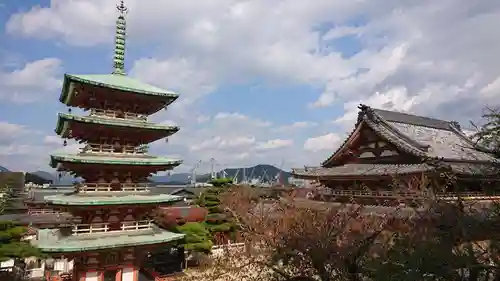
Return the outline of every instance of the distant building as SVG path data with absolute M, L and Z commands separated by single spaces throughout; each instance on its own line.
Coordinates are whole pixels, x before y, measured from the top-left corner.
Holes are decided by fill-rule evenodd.
M 292 176 L 288 178 L 288 181 L 289 185 L 301 188 L 311 188 L 313 184 L 313 181 L 311 180 L 306 179 L 298 178 Z
M 458 191 L 467 196 L 477 198 L 485 196 L 484 189 L 487 184 L 493 186 L 499 178 L 498 168 L 499 162 L 488 150 L 477 145 L 462 132 L 458 123 L 397 112 L 375 109 L 361 104 L 357 121 L 351 133 L 338 149 L 331 154 L 319 167 L 309 167 L 298 169 L 293 169 L 292 173 L 295 178 L 316 181 L 329 190 L 323 195 L 334 201 L 345 201 L 354 199 L 361 203 L 374 204 L 391 202 L 395 203 L 402 198 L 415 202 L 432 194 L 446 198 L 455 198 L 457 191 L 450 186 L 436 194 L 434 189 L 423 179 L 437 175 L 453 174 L 463 190 Z M 434 180 L 443 186 L 446 178 L 437 176 Z

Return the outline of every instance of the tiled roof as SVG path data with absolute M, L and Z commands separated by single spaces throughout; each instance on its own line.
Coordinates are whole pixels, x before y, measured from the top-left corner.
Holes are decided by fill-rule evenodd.
M 70 194 L 74 192 L 76 190 L 73 188 L 68 188 L 64 187 L 66 188 L 50 189 L 41 189 L 43 188 L 34 189 L 30 190 L 28 196 L 27 200 L 30 202 L 35 203 L 41 203 L 45 202 L 44 197 L 46 196 L 62 194 Z
M 431 158 L 441 158 L 446 161 L 489 162 L 496 162 L 497 160 L 490 154 L 484 152 L 477 149 L 472 141 L 461 131 L 456 122 L 448 121 L 391 111 L 382 110 L 361 106 L 361 110 L 368 119 L 374 121 L 371 125 L 376 130 L 384 125 L 403 141 L 424 153 L 424 155 L 416 155 Z
M 357 176 L 361 175 L 366 176 L 376 176 L 387 175 L 404 174 L 419 173 L 434 170 L 435 167 L 425 164 L 411 164 L 407 165 L 391 164 L 348 164 L 329 168 L 318 167 L 301 169 L 293 169 L 292 174 L 298 177 L 304 176 L 305 177 L 315 177 L 319 179 L 331 176 Z
M 461 161 L 475 163 L 500 163 L 492 155 L 477 147 L 460 129 L 456 122 L 447 121 L 392 111 L 373 109 L 367 106 L 361 105 L 356 128 L 362 123 L 370 127 L 373 131 L 393 144 L 403 151 L 414 155 L 423 159 L 440 159 L 446 162 L 456 162 Z M 321 165 L 326 165 L 330 163 L 332 159 L 340 150 L 344 144 L 334 153 Z M 354 129 L 351 135 L 358 130 Z
M 62 154 L 55 154 L 51 155 L 50 163 L 51 167 L 56 168 L 60 162 L 65 162 L 85 164 L 97 164 L 120 165 L 127 165 L 150 166 L 169 166 L 174 167 L 180 165 L 183 161 L 169 158 L 148 156 L 135 157 L 131 156 L 125 157 L 115 157 L 108 154 L 96 155 L 97 154 L 90 155 L 81 153 L 79 154 Z
M 75 75 L 65 74 L 64 78 L 63 89 L 59 100 L 67 105 L 72 97 L 72 90 L 74 86 L 73 83 L 78 83 L 89 84 L 101 87 L 105 87 L 138 94 L 161 97 L 163 99 L 172 101 L 178 98 L 179 94 L 150 85 L 124 75 L 107 74 L 101 75 Z
M 44 198 L 49 204 L 69 206 L 88 206 L 111 205 L 136 204 L 149 204 L 172 203 L 182 201 L 184 197 L 167 194 L 146 194 L 142 195 L 136 194 L 128 194 L 124 192 L 118 192 L 122 194 L 111 193 L 107 194 L 101 193 L 94 195 L 80 194 L 80 193 L 45 196 Z
M 36 225 L 43 224 L 57 224 L 55 225 L 62 224 L 60 225 L 66 224 L 70 224 L 74 222 L 78 222 L 80 219 L 72 216 L 66 213 L 56 214 L 41 214 L 33 215 L 25 213 L 23 214 L 12 214 L 0 215 L 0 221 L 13 221 L 22 225 L 28 225 L 32 224 Z
M 377 176 L 400 175 L 427 172 L 436 170 L 438 167 L 426 163 L 418 164 L 363 164 L 353 163 L 329 168 L 319 167 L 311 167 L 300 169 L 293 169 L 291 174 L 299 178 L 314 178 L 318 180 L 333 176 L 336 177 L 363 176 Z M 493 166 L 485 164 L 463 163 L 443 163 L 438 168 L 448 169 L 458 174 L 465 175 L 497 175 L 498 171 Z
M 373 112 L 384 119 L 385 121 L 392 122 L 396 122 L 410 124 L 432 128 L 448 130 L 450 129 L 450 122 L 433 118 L 426 117 L 413 115 L 399 112 L 378 109 L 372 108 Z
M 103 125 L 110 126 L 133 129 L 161 131 L 165 132 L 165 136 L 171 135 L 179 131 L 179 126 L 157 124 L 149 122 L 139 121 L 128 119 L 110 118 L 95 116 L 78 116 L 66 113 L 58 113 L 58 120 L 56 128 L 56 133 L 59 134 L 64 133 L 65 129 L 70 130 L 71 122 L 78 122 L 82 123 Z
M 443 158 L 446 160 L 476 161 L 483 162 L 492 162 L 496 159 L 491 155 L 484 152 L 480 151 L 473 147 L 471 141 L 462 136 L 455 131 L 450 129 L 446 130 L 410 124 L 394 122 L 388 122 L 400 132 L 419 143 L 429 146 L 425 152 L 426 156 L 432 158 Z
M 110 233 L 75 236 L 65 236 L 57 229 L 42 229 L 38 231 L 38 240 L 32 240 L 33 244 L 45 252 L 55 252 L 57 253 L 90 251 L 131 246 L 135 246 L 148 245 L 176 241 L 184 238 L 184 234 L 173 233 L 155 226 L 153 229 L 140 231 L 117 233 L 110 232 Z

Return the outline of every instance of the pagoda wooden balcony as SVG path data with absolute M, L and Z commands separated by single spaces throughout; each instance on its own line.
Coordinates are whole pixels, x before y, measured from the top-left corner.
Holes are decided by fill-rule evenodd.
M 414 199 L 418 199 L 431 198 L 432 194 L 429 192 L 413 192 L 407 191 L 403 192 L 397 191 L 379 191 L 357 190 L 323 190 L 319 192 L 322 196 L 323 195 L 335 197 L 355 197 L 378 198 L 396 199 L 397 198 Z M 443 200 L 455 200 L 459 197 L 463 199 L 472 200 L 485 200 L 500 199 L 500 193 L 491 194 L 487 194 L 483 192 L 444 192 L 436 194 L 436 198 Z
M 145 192 L 149 191 L 149 185 L 145 183 L 116 183 L 118 184 L 112 183 L 84 183 L 78 187 L 79 192 L 84 193 L 107 192 Z M 115 187 L 120 186 L 117 188 Z
M 147 116 L 145 115 L 129 112 L 121 112 L 114 110 L 95 109 L 91 109 L 90 112 L 89 116 L 95 116 L 109 118 L 117 118 L 136 121 L 147 122 Z
M 83 148 L 81 149 L 80 153 L 105 153 L 123 155 L 143 155 L 147 154 L 148 150 L 145 146 L 140 147 L 129 145 L 122 145 L 117 148 L 113 145 L 109 144 L 88 144 Z
M 54 214 L 60 214 L 60 212 L 56 210 L 48 208 L 29 208 L 28 210 L 28 214 L 33 215 Z
M 73 225 L 72 235 L 76 236 L 81 235 L 95 234 L 104 233 L 110 233 L 131 232 L 135 231 L 152 229 L 154 225 L 152 220 L 143 220 L 139 221 L 131 221 L 116 223 L 105 223 L 83 224 L 77 224 Z

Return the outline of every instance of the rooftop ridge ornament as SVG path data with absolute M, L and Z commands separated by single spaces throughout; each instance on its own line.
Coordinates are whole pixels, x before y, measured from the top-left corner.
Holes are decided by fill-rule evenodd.
M 120 14 L 117 19 L 116 23 L 115 44 L 113 65 L 114 71 L 111 73 L 121 75 L 126 75 L 124 68 L 124 63 L 126 32 L 126 21 L 125 16 L 128 12 L 128 8 L 125 5 L 123 0 L 121 0 L 120 4 L 115 6 L 117 10 L 118 10 Z

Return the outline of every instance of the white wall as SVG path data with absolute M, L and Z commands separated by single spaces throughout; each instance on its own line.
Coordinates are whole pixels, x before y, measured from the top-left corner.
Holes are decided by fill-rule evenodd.
M 67 259 L 56 259 L 54 263 L 54 270 L 56 270 L 64 272 L 72 272 L 73 268 L 73 260 L 68 261 Z
M 15 261 L 14 259 L 10 259 L 2 262 L 0 262 L 0 270 L 3 271 L 12 271 L 12 267 L 14 266 Z
M 99 281 L 100 273 L 98 272 L 87 272 L 86 275 L 85 281 Z
M 14 265 L 14 259 L 10 259 L 2 262 L 0 262 L 0 268 L 11 267 L 15 266 Z
M 45 266 L 45 262 L 43 259 L 40 263 L 37 268 L 36 262 L 38 259 L 34 257 L 32 258 L 26 258 L 25 261 L 26 265 L 27 263 L 27 268 L 28 276 L 31 278 L 37 278 L 42 277 L 44 276 Z M 55 260 L 54 261 L 54 270 L 57 270 L 63 272 L 71 273 L 73 268 L 73 260 L 61 259 L 57 259 Z M 34 262 L 36 264 L 31 264 Z M 31 265 L 29 264 L 33 265 L 35 266 L 29 266 Z
M 122 281 L 134 281 L 135 274 L 137 274 L 135 269 L 131 267 L 126 267 L 128 268 L 123 268 L 122 273 Z

